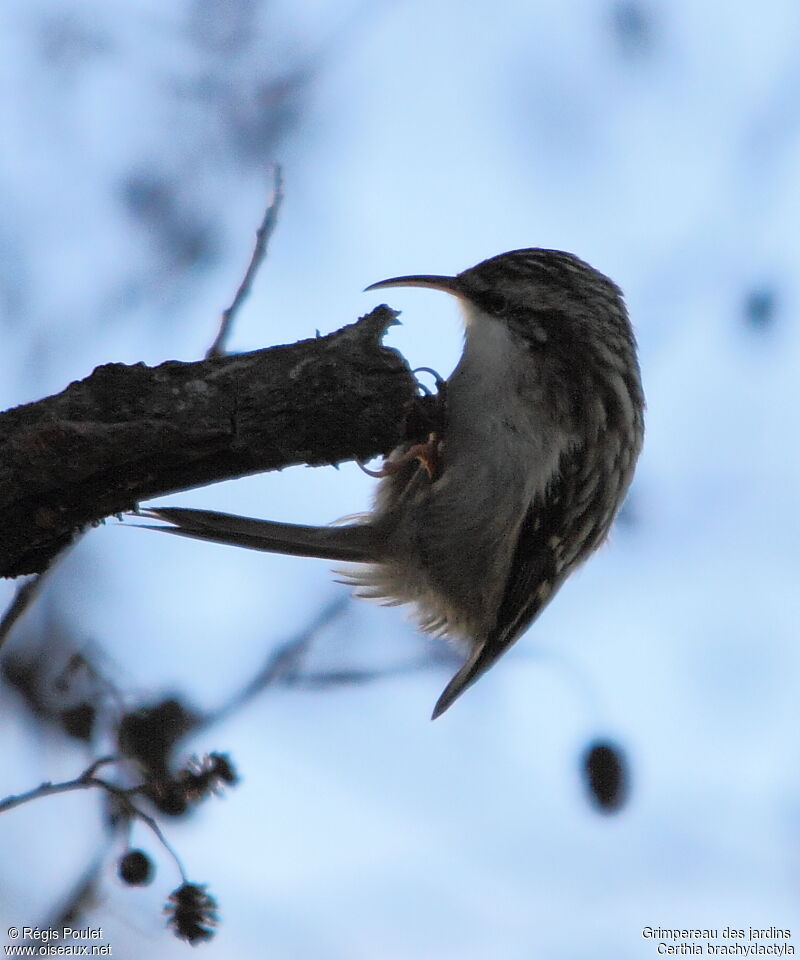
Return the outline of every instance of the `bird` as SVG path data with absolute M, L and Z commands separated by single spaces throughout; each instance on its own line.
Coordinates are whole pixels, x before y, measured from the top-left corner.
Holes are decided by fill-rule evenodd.
M 645 405 L 635 337 L 620 288 L 609 278 L 569 252 L 528 247 L 493 256 L 454 276 L 420 274 L 394 277 L 369 285 L 367 292 L 397 287 L 423 287 L 448 293 L 459 301 L 464 323 L 463 354 L 442 389 L 444 411 L 440 428 L 423 443 L 402 442 L 385 458 L 371 510 L 329 527 L 282 523 L 190 508 L 166 507 L 140 510 L 140 515 L 166 523 L 152 528 L 188 537 L 276 553 L 323 558 L 347 564 L 345 575 L 357 594 L 392 604 L 412 604 L 420 630 L 449 639 L 464 650 L 465 659 L 436 702 L 431 719 L 439 717 L 515 643 L 551 600 L 570 574 L 603 543 L 630 486 L 643 441 Z

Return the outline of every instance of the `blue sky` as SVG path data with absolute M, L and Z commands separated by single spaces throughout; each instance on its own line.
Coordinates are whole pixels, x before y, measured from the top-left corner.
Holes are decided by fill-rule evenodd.
M 188 823 L 166 825 L 193 879 L 208 882 L 220 899 L 224 925 L 208 956 L 270 955 L 285 958 L 645 958 L 658 955 L 642 927 L 782 927 L 800 931 L 799 682 L 797 375 L 800 190 L 800 8 L 789 0 L 764 2 L 542 2 L 353 4 L 223 1 L 126 3 L 9 0 L 0 12 L 0 184 L 6 212 L 0 231 L 0 283 L 5 350 L 0 358 L 0 395 L 4 408 L 58 390 L 102 362 L 199 358 L 242 273 L 268 191 L 270 159 L 284 164 L 287 196 L 270 254 L 234 333 L 233 349 L 252 349 L 336 329 L 380 302 L 362 287 L 392 274 L 456 272 L 507 248 L 539 246 L 569 249 L 613 277 L 624 289 L 639 340 L 648 408 L 646 445 L 631 497 L 629 517 L 510 654 L 439 722 L 427 721 L 448 666 L 327 692 L 272 691 L 191 746 L 229 750 L 243 773 L 242 785 Z M 179 688 L 203 707 L 214 707 L 340 591 L 323 562 L 268 556 L 152 535 L 110 523 L 88 535 L 52 579 L 53 596 L 134 699 Z M 26 868 L 2 873 L 1 924 L 38 922 L 96 849 L 96 797 L 51 798 L 0 817 L 2 860 Z M 337 470 L 296 468 L 168 498 L 178 502 L 286 520 L 325 522 L 366 507 L 373 482 L 351 465 Z M 399 611 L 353 603 L 319 644 L 323 663 L 382 664 L 414 659 L 428 648 Z M 164 859 L 154 888 L 134 893 L 110 882 L 94 917 L 121 955 L 179 956 L 187 949 L 163 934 L 160 904 L 175 884 Z M 459 319 L 449 299 L 428 291 L 396 290 L 387 298 L 403 318 L 387 339 L 413 362 L 449 371 L 460 349 Z M 12 711 L 3 711 L 0 736 L 7 761 L 0 795 L 79 772 L 87 757 L 37 737 Z M 600 816 L 588 805 L 578 771 L 581 750 L 598 736 L 613 737 L 625 750 L 633 773 L 629 805 L 614 817 Z M 315 64 L 296 123 L 267 156 L 246 138 L 267 77 L 306 69 Z M 160 236 L 131 216 L 131 195 L 163 181 L 185 232 Z M 208 244 L 193 263 L 178 255 L 190 243 Z M 769 306 L 764 324 L 747 307 L 760 297 Z

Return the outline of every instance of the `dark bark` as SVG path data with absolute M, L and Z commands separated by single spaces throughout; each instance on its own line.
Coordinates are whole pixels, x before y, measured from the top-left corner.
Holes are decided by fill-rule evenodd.
M 402 355 L 381 345 L 381 337 L 397 315 L 384 305 L 355 323 L 327 336 L 288 345 L 190 363 L 171 361 L 158 366 L 106 364 L 54 396 L 0 413 L 0 576 L 9 577 L 42 571 L 80 528 L 134 507 L 140 500 L 221 480 L 298 464 L 320 465 L 384 454 L 402 438 L 406 416 L 417 390 L 413 376 Z

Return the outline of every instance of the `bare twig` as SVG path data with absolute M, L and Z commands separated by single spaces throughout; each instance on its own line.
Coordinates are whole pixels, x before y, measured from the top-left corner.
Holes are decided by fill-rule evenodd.
M 43 581 L 47 574 L 47 569 L 41 573 L 32 576 L 17 588 L 11 602 L 0 620 L 0 648 L 2 646 L 16 623 L 32 603 L 40 591 Z
M 0 620 L 0 649 L 2 647 L 15 625 L 39 595 L 46 579 L 60 558 L 67 552 L 67 548 L 62 548 L 50 561 L 48 565 L 39 573 L 32 576 L 18 587 L 11 602 Z
M 346 685 L 363 685 L 392 677 L 407 675 L 428 670 L 433 662 L 429 655 L 406 663 L 398 664 L 375 668 L 351 668 L 310 671 L 299 673 L 289 673 L 278 678 L 279 685 L 302 689 L 317 690 Z
M 237 692 L 221 707 L 206 718 L 204 725 L 215 724 L 240 708 L 268 687 L 277 683 L 287 683 L 286 678 L 297 674 L 299 664 L 318 633 L 342 614 L 349 604 L 349 596 L 341 595 L 325 607 L 310 624 L 271 653 L 263 666 L 258 672 L 241 690 Z
M 255 276 L 266 255 L 269 241 L 275 229 L 284 194 L 283 170 L 279 164 L 275 164 L 273 169 L 274 175 L 274 182 L 271 200 L 256 234 L 256 240 L 251 259 L 244 276 L 229 307 L 223 311 L 219 328 L 214 341 L 206 354 L 206 359 L 222 356 L 226 353 L 226 343 L 234 320 L 242 304 L 250 293 Z
M 37 787 L 23 793 L 9 796 L 0 802 L 0 814 L 36 799 L 63 793 L 90 788 L 99 788 L 115 798 L 131 819 L 138 819 L 147 825 L 175 862 L 182 879 L 186 883 L 186 875 L 180 859 L 168 842 L 155 819 L 138 808 L 131 799 L 131 795 L 141 792 L 142 787 L 123 788 L 95 776 L 97 770 L 102 766 L 118 762 L 118 758 L 110 755 L 94 761 L 84 772 L 74 779 L 57 783 L 46 781 Z
M 59 930 L 66 926 L 76 927 L 80 925 L 80 920 L 93 905 L 98 892 L 100 880 L 106 859 L 107 853 L 113 842 L 113 837 L 107 835 L 93 860 L 79 879 L 66 899 L 51 918 L 44 923 L 44 928 L 55 928 Z M 26 943 L 30 942 L 36 945 L 36 941 L 31 938 L 26 938 Z
M 45 781 L 37 787 L 22 794 L 8 796 L 0 802 L 0 814 L 32 800 L 43 797 L 85 788 L 91 786 L 101 786 L 108 789 L 112 792 L 124 793 L 124 791 L 96 778 L 95 774 L 101 766 L 116 762 L 116 758 L 112 756 L 107 756 L 94 761 L 84 772 L 74 779 L 55 784 L 49 781 Z M 126 796 L 125 803 L 131 803 Z
M 217 724 L 243 707 L 269 687 L 279 687 L 301 690 L 319 690 L 348 685 L 363 685 L 390 678 L 425 671 L 435 665 L 439 656 L 450 666 L 451 661 L 445 652 L 435 657 L 431 652 L 407 662 L 372 668 L 332 668 L 315 670 L 304 667 L 304 662 L 320 634 L 348 609 L 352 598 L 343 594 L 324 607 L 312 622 L 269 653 L 261 669 L 219 708 L 204 715 L 200 726 L 207 728 Z

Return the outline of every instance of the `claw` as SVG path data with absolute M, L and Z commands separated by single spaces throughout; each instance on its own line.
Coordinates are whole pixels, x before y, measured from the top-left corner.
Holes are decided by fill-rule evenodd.
M 385 463 L 383 469 L 385 475 L 391 475 L 397 472 L 410 462 L 418 460 L 432 481 L 436 479 L 440 472 L 440 463 L 439 450 L 440 440 L 437 433 L 432 432 L 424 443 L 413 444 L 398 460 Z
M 414 375 L 420 372 L 427 372 L 433 376 L 438 396 L 444 393 L 446 382 L 436 370 L 427 366 L 421 366 L 411 370 Z M 430 389 L 424 384 L 418 380 L 418 385 L 427 398 L 433 395 Z
M 394 475 L 404 468 L 410 463 L 416 460 L 422 465 L 431 481 L 436 480 L 440 473 L 440 458 L 439 453 L 440 439 L 438 433 L 432 432 L 424 443 L 413 444 L 409 449 L 396 460 L 386 461 L 379 470 L 371 470 L 359 462 L 360 468 L 368 475 L 377 478 L 381 478 Z

